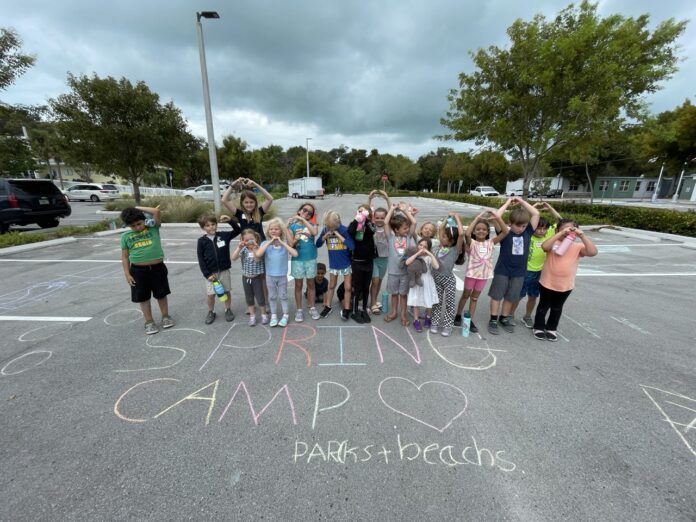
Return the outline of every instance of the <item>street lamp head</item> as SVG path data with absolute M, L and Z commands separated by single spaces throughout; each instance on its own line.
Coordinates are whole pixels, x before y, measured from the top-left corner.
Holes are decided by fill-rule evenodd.
M 199 22 L 201 18 L 217 19 L 221 18 L 220 17 L 218 13 L 214 11 L 204 11 L 202 12 L 197 12 L 197 18 Z

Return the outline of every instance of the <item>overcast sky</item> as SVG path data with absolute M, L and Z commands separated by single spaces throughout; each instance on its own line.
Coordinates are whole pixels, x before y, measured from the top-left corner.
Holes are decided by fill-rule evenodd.
M 448 108 L 446 97 L 461 71 L 471 71 L 469 52 L 485 46 L 507 44 L 506 28 L 517 18 L 530 19 L 537 11 L 551 17 L 569 3 L 565 1 L 521 2 L 510 0 L 466 1 L 422 0 L 328 1 L 286 0 L 239 0 L 234 2 L 214 0 L 111 0 L 107 2 L 80 0 L 1 0 L 0 27 L 13 27 L 24 41 L 23 50 L 37 56 L 36 65 L 7 90 L 0 93 L 0 99 L 6 103 L 39 104 L 66 91 L 66 73 L 121 77 L 143 81 L 165 101 L 172 100 L 182 111 L 195 135 L 206 136 L 199 59 L 195 26 L 196 11 L 217 10 L 220 20 L 203 20 L 216 141 L 229 134 L 242 137 L 253 149 L 276 143 L 282 146 L 305 145 L 305 138 L 311 137 L 310 148 L 330 149 L 342 145 L 404 154 L 414 158 L 444 144 L 432 138 L 445 131 L 438 122 Z M 679 72 L 648 100 L 654 112 L 672 109 L 696 93 L 696 28 L 691 22 L 680 41 L 682 61 Z M 691 1 L 610 0 L 600 2 L 600 13 L 633 16 L 648 12 L 654 24 L 671 17 L 679 20 L 696 18 L 696 5 Z M 466 144 L 448 144 L 458 150 L 467 150 Z

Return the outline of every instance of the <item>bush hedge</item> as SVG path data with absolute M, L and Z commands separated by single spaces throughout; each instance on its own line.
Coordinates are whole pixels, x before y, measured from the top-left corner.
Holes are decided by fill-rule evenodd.
M 108 221 L 101 221 L 101 222 L 85 226 L 67 226 L 58 228 L 56 231 L 47 233 L 23 233 L 18 231 L 14 231 L 0 235 L 0 248 L 15 246 L 43 241 L 76 235 L 92 233 L 109 229 L 110 225 Z
M 641 207 L 581 203 L 569 201 L 551 200 L 551 204 L 562 216 L 576 220 L 579 224 L 606 224 L 693 237 L 696 237 L 696 212 L 692 210 L 684 212 L 672 210 Z M 424 197 L 469 203 L 476 205 L 497 207 L 503 204 L 505 198 L 496 198 L 451 194 L 411 192 L 395 192 L 391 197 L 405 196 L 416 197 Z

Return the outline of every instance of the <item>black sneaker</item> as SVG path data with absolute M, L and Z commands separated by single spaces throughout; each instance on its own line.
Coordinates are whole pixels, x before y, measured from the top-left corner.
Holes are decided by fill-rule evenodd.
M 371 319 L 369 314 L 367 310 L 362 310 L 361 313 L 363 321 L 363 323 L 371 323 Z
M 205 323 L 207 325 L 211 324 L 215 321 L 216 317 L 216 313 L 213 311 L 209 311 L 207 315 L 206 314 Z
M 456 314 L 454 320 L 453 325 L 458 327 L 461 326 L 461 314 Z
M 320 314 L 320 318 L 325 318 L 332 313 L 332 308 L 327 306 L 324 306 L 324 307 Z
M 543 341 L 547 339 L 546 334 L 543 330 L 533 330 L 533 334 L 536 339 L 541 340 Z
M 495 335 L 499 335 L 498 324 L 499 323 L 495 320 L 491 320 L 488 324 L 488 332 L 491 334 Z
M 473 333 L 478 333 L 479 330 L 473 322 L 471 322 L 469 328 L 470 332 Z
M 225 314 L 225 320 L 228 322 L 230 322 L 234 320 L 235 316 L 231 309 L 226 309 Z
M 343 321 L 348 321 L 350 317 L 351 313 L 350 309 L 346 309 L 342 310 L 340 317 Z
M 558 340 L 557 336 L 555 332 L 545 331 L 546 340 L 553 342 L 555 342 Z
M 361 310 L 356 310 L 350 314 L 350 318 L 354 320 L 355 322 L 360 324 L 364 323 L 364 322 Z
M 499 320 L 499 323 L 505 331 L 509 333 L 513 333 L 515 329 L 513 322 L 510 316 L 502 318 L 502 316 Z

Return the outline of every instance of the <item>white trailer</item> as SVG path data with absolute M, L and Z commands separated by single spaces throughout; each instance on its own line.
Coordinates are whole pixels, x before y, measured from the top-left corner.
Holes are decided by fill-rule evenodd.
M 319 177 L 305 177 L 301 178 L 293 179 L 288 180 L 288 193 L 290 197 L 297 198 L 310 198 L 312 199 L 322 197 L 324 196 L 324 191 L 322 187 L 322 179 Z

